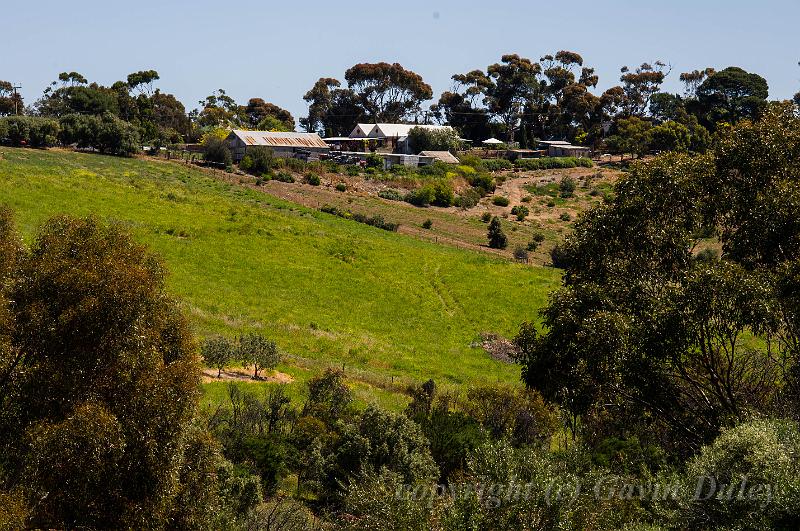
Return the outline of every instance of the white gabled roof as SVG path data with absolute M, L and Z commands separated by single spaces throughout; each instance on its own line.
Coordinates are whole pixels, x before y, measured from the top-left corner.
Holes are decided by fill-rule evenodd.
M 374 125 L 368 136 L 374 138 L 406 137 L 412 129 L 418 127 L 423 129 L 438 130 L 453 130 L 450 126 L 427 125 L 411 124 L 401 124 L 379 123 Z
M 350 134 L 350 138 L 363 138 L 368 137 L 375 126 L 375 124 L 370 124 L 358 123 Z
M 318 148 L 328 148 L 328 146 L 317 133 L 276 132 L 260 131 L 232 130 L 229 136 L 234 135 L 247 145 L 252 146 L 295 147 Z

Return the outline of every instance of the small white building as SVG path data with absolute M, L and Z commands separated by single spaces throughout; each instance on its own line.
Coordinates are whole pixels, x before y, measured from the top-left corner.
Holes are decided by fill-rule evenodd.
M 276 132 L 260 131 L 232 130 L 226 139 L 227 144 L 236 163 L 240 162 L 250 148 L 257 146 L 267 147 L 272 151 L 274 156 L 284 158 L 303 158 L 318 159 L 320 154 L 329 152 L 330 148 L 317 133 Z

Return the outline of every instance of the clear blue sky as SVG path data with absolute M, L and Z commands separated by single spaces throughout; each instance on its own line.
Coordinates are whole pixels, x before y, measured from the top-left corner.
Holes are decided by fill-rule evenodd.
M 503 53 L 516 53 L 534 59 L 565 48 L 580 53 L 601 77 L 597 92 L 618 82 L 620 67 L 660 59 L 674 67 L 664 88 L 679 91 L 678 73 L 708 66 L 719 68 L 735 65 L 763 75 L 769 83 L 771 98 L 789 98 L 800 89 L 800 30 L 800 0 L 677 0 L 654 2 L 647 0 L 496 1 L 484 0 L 473 3 L 437 0 L 385 2 L 325 1 L 162 1 L 142 0 L 121 3 L 96 0 L 22 0 L 3 10 L 3 47 L 0 53 L 0 78 L 20 84 L 27 104 L 31 104 L 60 71 L 79 71 L 92 81 L 110 84 L 133 71 L 154 68 L 161 74 L 161 91 L 174 93 L 190 109 L 214 89 L 223 88 L 240 103 L 259 96 L 290 110 L 297 118 L 307 112 L 302 96 L 320 76 L 343 78 L 344 70 L 358 62 L 395 61 L 421 74 L 437 94 L 450 87 L 450 75 L 495 63 Z

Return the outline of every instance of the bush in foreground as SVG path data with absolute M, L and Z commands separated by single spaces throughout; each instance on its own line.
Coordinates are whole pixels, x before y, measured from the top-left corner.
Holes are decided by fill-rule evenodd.
M 24 491 L 28 514 L 26 526 L 33 528 L 162 528 L 170 524 L 194 522 L 193 527 L 214 527 L 223 509 L 221 487 L 214 472 L 223 461 L 217 443 L 193 422 L 199 395 L 195 343 L 176 302 L 166 294 L 163 266 L 156 258 L 117 227 L 106 226 L 93 219 L 54 218 L 45 225 L 29 250 L 22 249 L 7 212 L 0 214 L 0 248 L 4 253 L 0 271 L 0 320 L 7 333 L 0 336 L 0 492 L 14 486 Z

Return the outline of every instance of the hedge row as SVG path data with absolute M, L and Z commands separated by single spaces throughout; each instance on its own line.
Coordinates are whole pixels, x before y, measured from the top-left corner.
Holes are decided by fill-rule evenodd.
M 131 124 L 110 114 L 100 116 L 71 114 L 57 120 L 49 118 L 30 116 L 11 116 L 0 118 L 0 140 L 4 140 L 16 146 L 46 147 L 58 144 L 67 145 L 75 145 L 79 148 L 89 148 L 105 153 L 129 156 L 139 151 L 140 142 L 138 130 Z
M 592 161 L 587 158 L 565 157 L 542 157 L 544 158 L 526 159 L 517 159 L 514 164 L 518 168 L 528 170 L 556 169 L 582 167 L 593 167 Z

